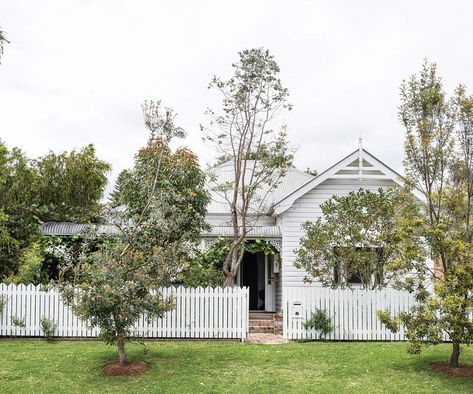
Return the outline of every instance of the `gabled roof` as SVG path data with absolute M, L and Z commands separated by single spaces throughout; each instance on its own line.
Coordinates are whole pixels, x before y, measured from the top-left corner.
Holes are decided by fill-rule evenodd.
M 314 178 L 299 187 L 273 204 L 269 213 L 273 215 L 279 215 L 291 207 L 296 200 L 329 178 L 359 179 L 360 175 L 364 179 L 379 179 L 391 180 L 400 185 L 404 185 L 404 178 L 398 173 L 364 149 L 357 149 L 347 156 Z M 360 163 L 361 165 L 361 173 L 360 172 Z
M 273 189 L 266 196 L 267 184 L 258 190 L 257 197 L 264 197 L 266 208 L 264 209 L 269 209 L 275 202 L 280 200 L 291 192 L 315 177 L 304 171 L 302 171 L 291 165 L 286 171 L 285 175 L 280 179 L 277 187 Z M 223 194 L 213 190 L 216 184 L 232 183 L 234 179 L 234 171 L 233 162 L 228 161 L 215 166 L 208 171 L 216 178 L 216 182 L 207 181 L 207 187 L 211 193 L 211 201 L 207 208 L 207 215 L 225 214 L 230 215 L 230 210 L 229 205 Z M 254 166 L 254 160 L 248 160 L 248 167 Z

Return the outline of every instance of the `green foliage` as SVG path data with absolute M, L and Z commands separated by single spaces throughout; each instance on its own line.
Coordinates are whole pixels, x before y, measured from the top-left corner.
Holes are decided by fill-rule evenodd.
M 413 76 L 401 86 L 400 118 L 406 129 L 405 158 L 404 164 L 409 184 L 415 186 L 422 195 L 420 209 L 414 216 L 406 211 L 398 222 L 396 231 L 401 235 L 398 256 L 389 267 L 396 276 L 396 286 L 414 293 L 417 303 L 409 312 L 403 312 L 391 318 L 387 311 L 381 316 L 389 328 L 394 329 L 393 322 L 404 325 L 410 343 L 409 352 L 419 353 L 423 344 L 438 344 L 446 334 L 453 346 L 450 367 L 457 367 L 460 353 L 460 345 L 473 343 L 473 322 L 470 317 L 473 310 L 473 299 L 470 294 L 473 284 L 472 204 L 473 200 L 473 96 L 467 96 L 465 86 L 459 86 L 453 98 L 449 98 L 444 89 L 435 64 L 425 62 L 419 74 Z M 430 258 L 435 263 L 433 268 L 430 263 Z M 427 287 L 433 283 L 434 289 Z
M 220 237 L 205 250 L 198 250 L 195 255 L 187 265 L 181 274 L 180 279 L 185 286 L 195 287 L 200 286 L 204 287 L 211 286 L 211 287 L 222 286 L 224 281 L 223 264 L 231 246 L 231 240 L 225 237 Z M 275 253 L 274 247 L 270 243 L 263 239 L 257 239 L 245 242 L 245 251 L 254 254 L 258 253 L 271 254 Z
M 40 223 L 51 220 L 89 222 L 99 218 L 101 206 L 100 199 L 106 184 L 106 175 L 110 169 L 110 165 L 98 159 L 95 155 L 95 149 L 90 145 L 78 152 L 55 154 L 51 153 L 36 160 L 31 160 L 18 148 L 7 149 L 4 143 L 0 141 L 0 245 L 0 279 L 17 275 L 22 257 L 36 242 L 40 242 L 39 227 Z
M 161 114 L 159 102 L 144 103 L 143 109 L 146 126 L 151 130 L 151 136 L 146 147 L 140 150 L 135 159 L 135 166 L 126 178 L 130 183 L 121 188 L 118 197 L 125 205 L 122 210 L 113 213 L 109 220 L 120 230 L 117 235 L 101 238 L 93 231 L 84 235 L 85 242 L 81 245 L 77 258 L 69 258 L 69 251 L 63 250 L 66 257 L 58 283 L 60 294 L 76 315 L 89 322 L 91 326 L 100 328 L 102 338 L 109 344 L 117 344 L 121 366 L 125 363 L 125 340 L 131 334 L 133 326 L 144 313 L 150 320 L 161 316 L 173 307 L 173 300 L 163 298 L 158 289 L 174 281 L 194 251 L 202 229 L 206 227 L 204 220 L 208 196 L 204 189 L 204 176 L 198 169 L 197 158 L 187 150 L 182 149 L 173 154 L 168 145 L 171 139 L 183 135 L 183 130 L 175 126 L 173 112 L 168 108 Z M 191 173 L 193 180 L 186 173 L 187 169 Z M 133 189 L 128 187 L 133 183 Z
M 8 150 L 4 143 L 0 140 L 0 234 L 2 245 L 0 252 L 0 278 L 4 278 L 16 272 L 18 268 L 19 259 L 22 252 L 37 235 L 39 223 L 37 197 L 37 174 L 34 167 L 34 163 L 25 156 L 22 151 L 16 148 Z
M 84 223 L 100 221 L 101 207 L 100 201 L 107 183 L 107 175 L 111 168 L 110 164 L 97 158 L 94 145 L 89 145 L 79 151 L 65 152 L 58 154 L 51 152 L 47 155 L 40 158 L 36 161 L 39 177 L 39 204 L 42 208 L 41 217 L 42 221 L 68 221 Z
M 224 281 L 222 266 L 229 249 L 229 242 L 224 238 L 218 238 L 211 246 L 204 250 L 198 250 L 193 258 L 186 266 L 184 270 L 180 275 L 180 278 L 185 286 L 194 287 L 202 286 L 203 287 L 214 287 L 221 286 Z
M 57 323 L 52 319 L 49 319 L 45 317 L 44 317 L 40 319 L 40 325 L 43 332 L 47 340 L 51 340 L 57 327 Z
M 225 285 L 232 285 L 243 256 L 245 240 L 248 232 L 257 217 L 265 213 L 268 208 L 266 198 L 269 193 L 277 187 L 293 159 L 293 151 L 289 148 L 285 126 L 276 125 L 277 115 L 284 109 L 291 110 L 291 105 L 287 102 L 288 90 L 282 86 L 279 76 L 280 69 L 270 52 L 262 48 L 240 51 L 238 62 L 233 64 L 233 75 L 229 79 L 213 78 L 209 87 L 214 89 L 222 96 L 222 109 L 218 113 L 209 109 L 207 114 L 211 120 L 204 139 L 214 146 L 218 156 L 217 162 L 221 162 L 222 158 L 231 162 L 233 173 L 231 179 L 220 179 L 211 169 L 210 184 L 214 192 L 221 196 L 227 204 L 231 213 L 234 232 L 230 249 L 224 263 L 223 270 L 226 278 Z
M 325 310 L 320 309 L 316 309 L 312 314 L 311 318 L 304 323 L 304 327 L 307 329 L 313 329 L 319 331 L 320 333 L 319 337 L 325 336 L 331 332 L 332 332 L 333 328 L 332 320 Z
M 44 255 L 43 248 L 40 242 L 36 241 L 27 247 L 21 254 L 20 259 L 18 273 L 7 280 L 17 284 L 22 283 L 26 285 L 31 284 L 29 283 L 36 284 L 41 283 L 45 284 L 49 282 L 49 278 L 43 275 L 41 270 L 43 265 Z
M 321 204 L 322 216 L 314 222 L 304 222 L 303 227 L 305 234 L 300 243 L 300 247 L 296 252 L 295 266 L 306 270 L 309 274 L 306 280 L 311 281 L 315 278 L 319 279 L 324 286 L 337 287 L 350 287 L 350 282 L 355 275 L 363 286 L 369 288 L 376 288 L 383 287 L 391 278 L 386 271 L 386 266 L 392 262 L 399 243 L 399 235 L 396 230 L 396 224 L 400 211 L 412 210 L 413 202 L 407 198 L 407 194 L 395 189 L 386 190 L 380 189 L 376 192 L 362 189 L 344 196 L 334 196 Z
M 10 320 L 12 325 L 13 325 L 20 328 L 25 328 L 26 326 L 26 322 L 24 318 L 22 318 L 15 316 L 11 316 Z
M 170 218 L 178 218 L 181 231 L 186 233 L 193 239 L 197 239 L 200 235 L 200 230 L 205 218 L 207 204 L 210 200 L 209 194 L 205 187 L 205 175 L 200 167 L 196 156 L 189 149 L 181 148 L 172 153 L 169 146 L 161 139 L 149 140 L 148 145 L 140 150 L 136 156 L 133 169 L 122 172 L 112 195 L 112 206 L 126 206 L 128 214 L 135 218 L 140 217 L 148 202 L 148 195 L 153 186 L 155 190 L 153 198 L 159 199 L 161 205 L 163 217 Z M 156 179 L 153 169 L 160 166 L 160 175 Z M 146 211 L 145 215 L 149 215 L 152 211 Z
M 266 255 L 272 255 L 276 253 L 274 248 L 267 240 L 263 239 L 257 239 L 249 241 L 247 240 L 245 243 L 245 251 L 255 254 L 258 253 L 263 253 Z
M 376 313 L 378 318 L 382 324 L 383 324 L 390 330 L 394 333 L 397 333 L 399 330 L 400 324 L 399 320 L 396 319 L 391 316 L 391 314 L 390 310 L 386 309 L 384 310 L 378 310 Z

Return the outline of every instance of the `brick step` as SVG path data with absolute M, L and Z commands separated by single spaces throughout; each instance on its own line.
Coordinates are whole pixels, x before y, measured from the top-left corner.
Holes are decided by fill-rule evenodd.
M 274 321 L 272 320 L 251 320 L 250 318 L 249 323 L 250 327 L 253 326 L 274 326 Z
M 257 326 L 253 327 L 249 327 L 249 332 L 252 333 L 274 333 L 274 331 L 275 331 L 273 326 Z
M 258 320 L 252 319 L 249 322 L 249 332 L 252 333 L 274 333 L 274 322 L 275 321 L 266 319 L 262 320 Z

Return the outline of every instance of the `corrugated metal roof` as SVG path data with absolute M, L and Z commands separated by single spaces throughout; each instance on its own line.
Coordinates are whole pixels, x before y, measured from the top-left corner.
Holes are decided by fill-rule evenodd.
M 262 210 L 268 210 L 275 203 L 291 193 L 314 178 L 315 177 L 292 166 L 286 170 L 285 176 L 280 179 L 278 186 L 266 195 L 267 186 L 263 187 L 259 190 L 255 199 L 255 204 L 259 204 L 258 199 L 258 195 L 265 198 L 265 205 Z M 230 213 L 229 205 L 222 193 L 212 190 L 217 185 L 225 184 L 225 182 L 231 183 L 234 179 L 234 169 L 231 161 L 212 168 L 210 171 L 216 180 L 207 182 L 207 187 L 211 192 L 211 201 L 207 208 L 209 214 L 213 214 Z M 248 161 L 251 168 L 253 161 Z
M 41 227 L 41 232 L 46 235 L 54 235 L 63 236 L 76 235 L 81 233 L 91 228 L 97 229 L 100 234 L 115 234 L 119 232 L 116 227 L 112 225 L 107 225 L 85 224 L 66 222 L 50 222 L 44 223 Z
M 46 235 L 67 236 L 76 235 L 81 233 L 92 227 L 97 227 L 99 234 L 117 234 L 118 232 L 117 228 L 112 225 L 105 225 L 83 224 L 67 222 L 61 222 L 57 223 L 53 222 L 42 224 L 41 228 L 41 232 Z M 279 226 L 254 226 L 247 235 L 250 237 L 281 238 L 281 232 Z M 203 237 L 209 237 L 230 236 L 233 232 L 233 228 L 230 226 L 213 226 L 211 230 L 202 234 Z
M 254 226 L 249 232 L 247 236 L 250 237 L 281 238 L 281 231 L 279 226 Z M 203 233 L 202 236 L 206 237 L 210 237 L 229 236 L 233 234 L 233 227 L 229 226 L 213 226 L 210 232 Z

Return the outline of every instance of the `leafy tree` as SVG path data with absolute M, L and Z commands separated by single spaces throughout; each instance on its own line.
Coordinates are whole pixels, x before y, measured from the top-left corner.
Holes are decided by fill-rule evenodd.
M 392 276 L 386 271 L 386 267 L 390 262 L 398 246 L 399 240 L 396 231 L 396 221 L 401 210 L 406 211 L 412 208 L 409 196 L 392 189 L 386 190 L 380 189 L 376 192 L 361 189 L 344 196 L 334 196 L 326 201 L 321 205 L 322 215 L 314 222 L 308 221 L 303 224 L 305 234 L 301 240 L 300 247 L 296 252 L 295 266 L 306 270 L 309 274 L 305 279 L 310 282 L 315 278 L 321 281 L 324 286 L 337 287 L 351 287 L 352 282 L 356 282 L 366 288 L 374 289 L 386 286 Z
M 33 283 L 48 283 L 49 279 L 42 271 L 44 256 L 44 252 L 41 243 L 37 241 L 35 241 L 28 246 L 21 254 L 19 264 L 18 273 L 7 279 L 8 280 L 18 284 L 22 283 L 26 285 Z
M 234 284 L 236 273 L 243 258 L 246 236 L 256 221 L 265 211 L 266 197 L 278 184 L 292 160 L 293 156 L 288 146 L 285 128 L 275 124 L 277 116 L 283 109 L 292 109 L 287 102 L 288 90 L 283 87 L 278 77 L 280 69 L 270 52 L 261 48 L 246 50 L 239 53 L 239 61 L 232 65 L 234 70 L 233 76 L 226 81 L 215 76 L 209 86 L 218 91 L 222 97 L 222 111 L 218 114 L 212 110 L 207 111 L 211 124 L 205 135 L 205 139 L 214 145 L 219 157 L 230 161 L 233 168 L 233 179 L 223 181 L 211 176 L 212 189 L 224 198 L 230 209 L 233 232 L 230 249 L 223 265 L 226 287 Z
M 0 140 L 0 241 L 3 245 L 0 251 L 0 277 L 13 280 L 18 271 L 23 256 L 33 244 L 40 241 L 39 224 L 46 221 L 73 221 L 88 222 L 99 219 L 101 207 L 100 201 L 107 181 L 106 176 L 110 168 L 109 164 L 98 159 L 95 154 L 95 149 L 91 145 L 78 152 L 55 154 L 51 152 L 38 160 L 31 160 L 18 148 L 9 149 Z
M 93 326 L 98 326 L 105 342 L 118 345 L 120 366 L 126 366 L 125 342 L 137 320 L 144 314 L 150 319 L 158 317 L 173 307 L 173 299 L 164 299 L 159 293 L 159 287 L 168 284 L 175 279 L 190 257 L 205 225 L 202 214 L 208 202 L 204 189 L 204 174 L 194 172 L 194 191 L 187 182 L 191 182 L 182 170 L 168 169 L 166 156 L 170 154 L 169 143 L 172 138 L 185 136 L 183 130 L 174 124 L 174 113 L 166 108 L 163 115 L 160 110 L 160 102 L 150 102 L 143 105 L 146 126 L 152 131 L 148 145 L 139 152 L 135 159 L 135 167 L 130 172 L 130 180 L 141 179 L 139 195 L 144 201 L 132 199 L 125 193 L 123 201 L 129 202 L 122 212 L 115 213 L 111 220 L 119 230 L 118 234 L 107 238 L 97 247 L 97 234 L 91 234 L 79 255 L 79 264 L 65 264 L 58 286 L 62 296 L 77 315 L 86 320 Z M 179 154 L 190 168 L 197 169 L 197 157 L 182 149 Z M 178 176 L 185 185 L 178 185 L 179 181 L 167 179 L 170 175 Z M 193 207 L 182 209 L 184 200 Z M 93 248 L 88 247 L 89 241 L 93 244 Z M 180 190 L 173 190 L 177 185 Z M 181 162 L 175 164 L 181 166 Z
M 222 268 L 223 262 L 229 251 L 229 243 L 227 239 L 222 237 L 215 241 L 212 245 L 205 249 L 198 250 L 195 255 L 189 263 L 185 265 L 184 269 L 180 274 L 179 278 L 185 286 L 194 287 L 200 286 L 205 287 L 211 286 L 212 287 L 221 286 L 224 281 L 224 276 Z
M 129 213 L 135 216 L 140 216 L 143 211 L 149 216 L 149 211 L 145 210 L 147 203 L 147 196 L 154 184 L 156 196 L 167 202 L 164 206 L 168 211 L 162 213 L 165 218 L 175 215 L 175 211 L 181 212 L 179 225 L 183 233 L 189 233 L 194 237 L 196 229 L 200 229 L 205 218 L 206 208 L 210 198 L 208 192 L 205 188 L 205 175 L 201 169 L 194 153 L 183 147 L 173 152 L 165 141 L 158 139 L 152 139 L 145 148 L 140 149 L 135 158 L 135 164 L 133 169 L 123 171 L 118 178 L 111 201 L 114 207 L 121 206 L 126 207 Z M 155 181 L 152 169 L 159 165 L 160 175 Z
M 7 238 L 3 243 L 5 247 L 0 250 L 0 277 L 4 277 L 12 274 L 16 271 L 21 253 L 32 241 L 37 236 L 39 223 L 37 196 L 38 175 L 33 162 L 18 148 L 8 150 L 4 143 L 0 140 L 0 210 L 3 214 L 0 226 L 4 229 L 0 232 Z
M 473 186 L 473 145 L 473 96 L 468 97 L 463 86 L 458 87 L 454 98 L 449 98 L 445 92 L 435 64 L 425 62 L 419 74 L 413 76 L 401 86 L 400 118 L 406 129 L 405 158 L 404 164 L 409 183 L 423 194 L 423 202 L 416 214 L 404 215 L 398 226 L 399 233 L 403 234 L 397 256 L 393 260 L 390 268 L 397 276 L 396 282 L 399 287 L 414 293 L 417 303 L 411 310 L 392 317 L 390 311 L 381 311 L 379 315 L 382 321 L 395 332 L 402 323 L 406 329 L 406 335 L 410 342 L 410 352 L 420 353 L 422 343 L 433 344 L 441 342 L 445 336 L 452 344 L 450 367 L 458 367 L 462 343 L 470 344 L 473 339 L 473 323 L 471 316 L 473 309 L 472 291 L 473 287 L 473 251 L 471 239 L 471 206 Z M 429 287 L 434 282 L 434 289 Z M 429 263 L 432 258 L 434 266 Z
M 39 177 L 39 204 L 42 208 L 41 217 L 42 221 L 62 221 L 95 222 L 100 219 L 101 207 L 100 201 L 107 183 L 107 175 L 111 168 L 110 164 L 97 158 L 95 149 L 93 145 L 89 145 L 79 151 L 65 152 L 58 154 L 52 152 L 38 159 L 36 163 Z

